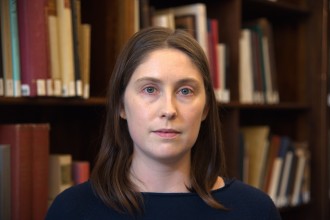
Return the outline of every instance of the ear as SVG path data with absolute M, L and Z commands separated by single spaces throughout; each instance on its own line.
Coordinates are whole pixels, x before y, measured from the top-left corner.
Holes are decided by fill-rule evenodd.
M 202 119 L 203 122 L 206 118 L 208 114 L 209 110 L 209 105 L 205 105 L 203 112 Z
M 125 108 L 123 103 L 122 102 L 120 109 L 120 116 L 122 119 L 126 119 L 126 113 Z

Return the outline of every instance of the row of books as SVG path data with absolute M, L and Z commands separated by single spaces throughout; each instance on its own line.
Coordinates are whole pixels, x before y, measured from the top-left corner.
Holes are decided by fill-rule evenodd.
M 214 91 L 218 101 L 223 102 L 230 102 L 230 93 L 228 79 L 229 70 L 228 57 L 228 52 L 229 48 L 223 43 L 219 42 L 219 29 L 218 21 L 215 19 L 208 18 L 206 10 L 206 5 L 203 3 L 198 3 L 156 10 L 152 9 L 149 5 L 147 0 L 141 0 L 140 3 L 141 12 L 140 17 L 140 29 L 149 26 L 161 26 L 176 29 L 184 29 L 194 37 L 199 43 L 208 57 L 211 72 L 213 80 Z
M 76 96 L 89 98 L 91 24 L 82 23 L 81 4 L 80 0 L 0 0 L 0 9 L 1 7 L 0 19 L 0 96 L 13 97 L 28 96 L 48 96 L 67 97 Z
M 273 31 L 271 23 L 265 18 L 260 18 L 244 24 L 241 33 L 239 45 L 239 89 L 240 102 L 245 103 L 267 103 L 271 104 L 278 103 L 280 98 L 279 95 L 277 81 L 276 65 L 274 48 Z
M 307 142 L 298 142 L 292 141 L 288 136 L 280 136 L 275 134 L 271 134 L 269 126 L 245 126 L 240 129 L 241 134 L 240 139 L 242 178 L 245 182 L 266 192 L 273 200 L 277 207 L 297 206 L 303 204 L 308 203 L 310 199 L 310 155 Z
M 0 219 L 7 219 L 20 220 L 29 219 L 40 220 L 44 219 L 50 203 L 59 193 L 69 186 L 86 181 L 89 177 L 89 163 L 85 161 L 72 161 L 72 156 L 58 154 L 54 155 L 49 153 L 49 141 L 50 125 L 46 123 L 40 124 L 0 124 Z

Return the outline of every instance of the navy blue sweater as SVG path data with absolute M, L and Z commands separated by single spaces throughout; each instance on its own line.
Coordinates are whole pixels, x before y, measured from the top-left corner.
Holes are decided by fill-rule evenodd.
M 61 193 L 55 200 L 48 211 L 46 220 L 50 220 L 59 219 L 63 220 L 68 219 L 93 219 L 97 220 L 108 219 L 123 220 L 134 219 L 157 220 L 181 220 L 196 219 L 205 220 L 228 219 L 232 220 L 237 219 L 252 220 L 267 219 L 276 220 L 281 218 L 277 209 L 269 196 L 259 190 L 237 180 L 225 180 L 225 186 L 212 192 L 212 195 L 222 204 L 230 210 L 227 211 L 214 209 L 209 206 L 195 193 L 143 193 L 144 203 L 144 214 L 133 216 L 126 214 L 120 214 L 105 205 L 94 193 L 89 182 L 84 183 L 70 188 Z

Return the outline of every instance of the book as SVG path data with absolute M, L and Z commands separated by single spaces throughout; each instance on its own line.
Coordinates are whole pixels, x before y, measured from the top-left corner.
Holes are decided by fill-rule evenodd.
M 75 90 L 74 67 L 74 62 L 73 39 L 72 15 L 72 13 L 70 4 L 70 0 L 56 0 L 57 13 L 58 17 L 59 44 L 59 48 L 61 68 L 62 88 L 62 96 L 66 97 L 70 97 L 75 96 Z
M 289 182 L 291 171 L 291 170 L 293 167 L 294 157 L 294 153 L 295 155 L 294 149 L 291 144 L 288 147 L 288 149 L 284 158 L 284 164 L 282 172 L 283 172 L 282 177 L 281 183 L 280 183 L 277 201 L 277 207 L 283 207 L 288 205 L 288 200 L 287 189 L 289 186 Z
M 72 174 L 73 184 L 77 185 L 78 184 L 82 183 L 88 180 L 90 176 L 90 163 L 87 161 L 73 161 L 72 164 Z
M 166 27 L 171 29 L 175 29 L 175 20 L 174 13 L 172 8 L 168 8 L 166 9 L 156 10 L 154 14 L 153 13 L 152 21 L 152 25 L 155 26 Z
M 13 74 L 12 55 L 11 45 L 12 45 L 11 41 L 12 41 L 11 37 L 10 24 L 10 4 L 9 0 L 4 0 L 0 1 L 0 6 L 1 14 L 0 12 L 1 20 L 1 32 L 2 38 L 1 36 L 2 43 L 1 41 L 2 47 L 2 52 L 4 80 L 4 95 L 8 97 L 10 97 L 14 96 Z
M 239 96 L 239 101 L 242 103 L 253 103 L 254 101 L 254 89 L 253 70 L 253 66 L 252 62 L 253 62 L 251 54 L 252 54 L 252 49 L 251 44 L 252 34 L 250 30 L 248 29 L 242 29 L 241 31 L 241 35 L 239 41 Z
M 151 20 L 152 17 L 151 12 L 152 14 L 151 9 L 149 2 L 149 0 L 139 0 L 139 13 L 140 15 L 139 19 L 140 29 L 146 28 L 151 26 L 152 21 Z
M 26 124 L 0 124 L 0 144 L 5 144 L 10 145 L 11 151 L 10 161 L 11 171 L 11 187 L 15 190 L 11 190 L 11 215 L 12 219 L 18 219 L 22 220 L 27 219 L 31 219 L 32 213 L 32 204 L 31 200 L 32 196 L 32 140 L 32 130 L 30 125 Z
M 217 100 L 221 102 L 226 103 L 230 101 L 230 91 L 227 84 L 228 84 L 228 73 L 229 75 L 228 66 L 228 47 L 223 43 L 218 43 L 216 46 L 217 51 L 218 55 L 218 59 L 217 61 L 219 69 L 218 70 L 219 86 L 219 88 L 215 91 Z
M 33 179 L 32 184 L 32 219 L 37 220 L 44 220 L 48 209 L 48 198 L 49 164 L 49 139 L 50 125 L 46 123 L 40 124 L 31 124 L 32 130 L 32 175 Z
M 47 20 L 45 11 L 46 5 L 46 0 L 33 0 L 29 1 L 21 0 L 17 0 L 17 9 L 19 32 L 19 45 L 21 69 L 21 96 L 47 96 L 47 91 L 46 84 L 50 77 L 48 66 L 49 61 L 48 58 L 47 26 L 46 24 Z
M 12 67 L 13 87 L 13 96 L 18 97 L 22 96 L 21 95 L 21 87 L 20 74 L 21 76 L 20 69 L 20 65 L 19 46 L 18 31 L 17 10 L 17 4 L 16 0 L 9 0 L 9 6 L 10 14 L 9 12 L 10 24 L 11 50 L 12 60 Z
M 286 136 L 282 136 L 280 141 L 280 145 L 278 153 L 274 161 L 273 167 L 272 167 L 270 183 L 268 190 L 268 193 L 276 205 L 278 204 L 278 197 L 282 180 L 285 158 L 286 152 L 287 154 L 288 147 L 290 143 L 290 139 Z
M 82 74 L 82 78 L 83 94 L 83 98 L 87 99 L 88 98 L 90 97 L 90 63 L 91 43 L 91 25 L 86 23 L 83 23 L 81 27 L 81 54 L 82 60 L 81 58 L 82 68 L 81 67 Z
M 310 161 L 310 153 L 308 149 L 308 144 L 305 142 L 295 142 L 294 145 L 296 152 L 298 162 L 297 163 L 296 174 L 295 174 L 293 190 L 290 201 L 290 206 L 295 206 L 309 202 L 310 198 Z
M 264 184 L 263 189 L 265 192 L 269 192 L 270 190 L 270 185 L 272 173 L 275 168 L 275 160 L 278 155 L 279 150 L 280 146 L 281 137 L 278 135 L 276 135 L 272 134 L 270 138 L 270 144 L 268 153 L 267 157 L 266 170 L 265 180 Z
M 10 145 L 0 144 L 0 219 L 11 219 L 11 180 L 10 175 L 11 175 L 10 154 Z
M 243 135 L 244 144 L 249 162 L 248 173 L 248 184 L 261 189 L 262 187 L 262 183 L 264 176 L 264 169 L 266 162 L 266 156 L 268 151 L 269 145 L 268 137 L 269 137 L 270 128 L 267 126 L 245 126 L 240 129 Z
M 72 26 L 73 46 L 74 67 L 75 94 L 81 97 L 83 94 L 82 76 L 81 63 L 81 36 L 80 38 L 81 32 L 81 5 L 80 0 L 70 0 L 71 11 L 72 17 L 71 22 L 72 20 Z
M 209 19 L 211 18 L 207 19 L 208 27 L 207 32 L 208 30 L 208 49 L 209 55 L 208 55 L 211 73 L 213 85 L 213 88 L 216 94 L 220 87 L 219 67 L 218 58 L 218 53 L 217 46 L 219 41 L 218 32 L 218 23 L 217 19 Z
M 72 156 L 69 154 L 50 154 L 49 159 L 49 188 L 48 199 L 50 202 L 55 199 L 56 196 L 64 190 L 68 188 L 73 185 L 72 176 Z
M 53 90 L 53 95 L 58 97 L 62 95 L 61 74 L 61 67 L 59 49 L 59 41 L 58 20 L 57 13 L 56 0 L 48 0 L 47 5 L 47 16 L 48 20 L 47 24 L 48 30 L 49 54 L 49 58 L 50 72 L 53 85 L 52 84 Z

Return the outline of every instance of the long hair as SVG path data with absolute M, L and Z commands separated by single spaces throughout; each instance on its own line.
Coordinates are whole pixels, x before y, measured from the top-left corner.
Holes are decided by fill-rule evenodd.
M 158 49 L 169 48 L 177 49 L 187 55 L 198 69 L 203 78 L 207 100 L 208 114 L 201 125 L 198 137 L 192 149 L 191 160 L 191 169 L 190 174 L 191 186 L 188 190 L 196 193 L 211 207 L 220 209 L 225 208 L 211 196 L 211 190 L 219 175 L 224 175 L 225 166 L 224 155 L 222 149 L 220 123 L 217 104 L 213 90 L 208 61 L 203 50 L 194 38 L 182 30 L 174 30 L 158 27 L 151 27 L 137 32 L 129 41 L 123 49 L 118 58 L 109 82 L 107 98 L 107 115 L 104 127 L 104 132 L 100 150 L 94 167 L 91 176 L 91 182 L 94 190 L 104 203 L 119 212 L 123 212 L 134 213 L 142 210 L 142 196 L 130 179 L 129 175 L 133 151 L 133 141 L 129 133 L 127 122 L 120 117 L 120 113 L 123 103 L 123 98 L 126 87 L 131 77 L 135 70 L 151 52 Z

